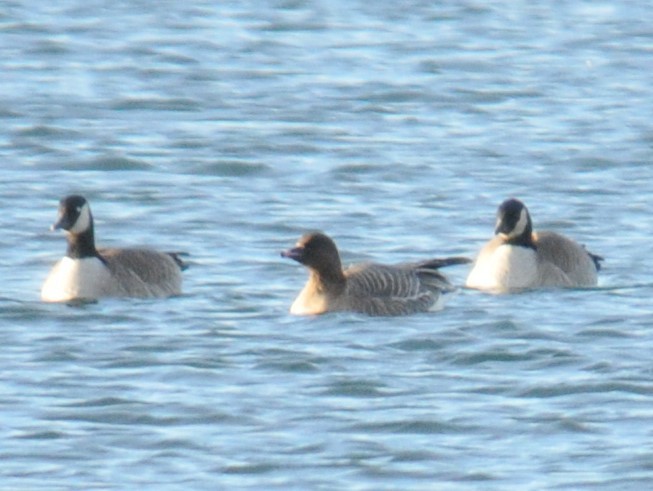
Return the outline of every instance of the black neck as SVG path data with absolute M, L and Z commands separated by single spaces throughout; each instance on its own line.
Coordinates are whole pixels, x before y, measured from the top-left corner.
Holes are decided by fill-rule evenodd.
M 535 250 L 536 246 L 533 240 L 533 232 L 530 220 L 523 233 L 515 237 L 511 237 L 506 241 L 508 244 L 518 246 L 530 248 Z
M 66 256 L 75 259 L 80 259 L 92 257 L 100 257 L 100 256 L 95 246 L 93 224 L 92 222 L 87 230 L 79 234 L 67 233 L 67 240 L 68 244 L 67 249 Z

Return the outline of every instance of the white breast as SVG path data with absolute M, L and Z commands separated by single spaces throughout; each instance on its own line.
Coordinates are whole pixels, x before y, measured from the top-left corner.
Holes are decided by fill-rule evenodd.
M 110 278 L 110 273 L 102 262 L 97 258 L 72 259 L 68 257 L 64 257 L 55 265 L 42 286 L 41 297 L 43 301 L 54 302 L 59 302 L 77 299 L 96 299 L 106 294 L 105 290 Z
M 466 285 L 471 288 L 500 291 L 504 290 L 526 288 L 533 286 L 537 281 L 538 269 L 536 253 L 533 249 L 529 248 L 504 244 L 497 247 L 491 252 L 481 253 L 467 279 Z

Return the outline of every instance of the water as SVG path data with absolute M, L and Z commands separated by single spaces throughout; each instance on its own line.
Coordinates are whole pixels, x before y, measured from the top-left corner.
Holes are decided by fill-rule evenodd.
M 650 317 L 651 196 L 653 191 L 650 60 L 653 38 L 648 2 L 406 2 L 220 2 L 114 2 L 5 2 L 0 15 L 0 146 L 2 150 L 0 296 L 0 489 L 646 489 L 653 483 L 653 396 Z M 537 227 L 566 232 L 606 258 L 599 289 L 537 292 L 498 297 L 463 290 L 439 313 L 388 320 L 343 314 L 311 318 L 292 318 L 286 311 L 307 276 L 300 266 L 277 256 L 307 230 L 324 229 L 336 239 L 346 262 L 375 260 L 387 263 L 454 254 L 473 255 L 492 232 L 496 205 L 513 194 L 527 202 Z M 50 266 L 65 251 L 63 236 L 48 231 L 60 197 L 71 192 L 85 193 L 94 209 L 98 241 L 104 245 L 145 245 L 191 253 L 182 297 L 165 300 L 108 300 L 77 308 L 39 303 L 38 290 Z M 452 281 L 463 283 L 466 267 L 450 268 Z

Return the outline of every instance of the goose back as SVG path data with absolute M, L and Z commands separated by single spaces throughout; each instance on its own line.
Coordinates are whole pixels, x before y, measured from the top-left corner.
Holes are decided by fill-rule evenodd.
M 152 250 L 132 248 L 122 249 L 108 248 L 98 250 L 110 273 L 111 279 L 107 286 L 108 296 L 153 297 L 163 297 L 181 294 L 182 277 L 181 273 L 182 267 L 172 255 Z
M 593 286 L 597 284 L 598 262 L 585 248 L 574 241 L 558 233 L 547 231 L 533 233 L 534 242 L 536 245 L 538 258 L 541 263 L 548 263 L 553 265 L 563 273 L 567 281 L 559 281 L 560 286 Z
M 393 266 L 374 264 L 365 264 L 353 266 L 344 271 L 347 279 L 347 288 L 341 298 L 342 304 L 342 310 L 352 310 L 376 316 L 391 316 L 404 315 L 438 309 L 441 305 L 441 294 L 452 292 L 454 288 L 442 274 L 427 263 L 417 264 L 408 264 Z

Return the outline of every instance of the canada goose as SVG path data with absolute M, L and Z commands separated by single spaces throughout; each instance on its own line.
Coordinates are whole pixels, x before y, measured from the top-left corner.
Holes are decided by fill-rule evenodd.
M 517 199 L 507 199 L 498 208 L 495 235 L 481 250 L 466 281 L 467 287 L 500 292 L 541 287 L 589 287 L 597 285 L 597 275 L 602 257 L 589 253 L 585 248 L 574 241 L 560 234 L 548 231 L 534 232 L 530 215 L 525 205 Z
M 452 284 L 437 270 L 441 267 L 472 262 L 468 259 L 456 257 L 444 259 L 435 259 L 417 263 L 393 265 L 383 265 L 370 263 L 355 265 L 343 270 L 337 247 L 331 238 L 321 232 L 312 232 L 301 237 L 295 247 L 281 253 L 283 257 L 292 259 L 306 266 L 310 271 L 309 280 L 292 305 L 290 311 L 294 315 L 310 315 L 336 311 L 350 311 L 379 316 L 402 315 L 438 309 L 442 304 L 442 294 L 455 290 Z
M 148 249 L 131 248 L 127 249 L 107 248 L 98 250 L 95 245 L 93 219 L 88 201 L 83 196 L 72 195 L 64 198 L 60 201 L 57 221 L 52 225 L 51 230 L 64 229 L 68 243 L 66 255 L 56 263 L 43 284 L 41 292 L 41 300 L 49 302 L 64 302 L 74 300 L 92 300 L 102 297 L 163 297 L 180 294 L 182 281 L 181 271 L 186 267 L 176 253 L 163 253 Z

